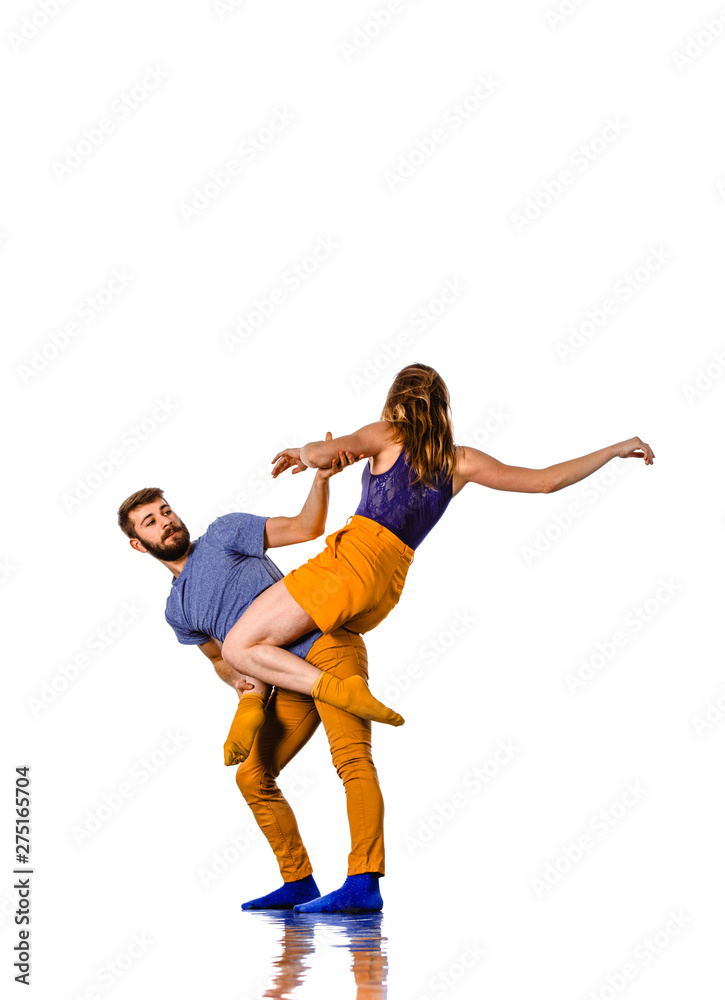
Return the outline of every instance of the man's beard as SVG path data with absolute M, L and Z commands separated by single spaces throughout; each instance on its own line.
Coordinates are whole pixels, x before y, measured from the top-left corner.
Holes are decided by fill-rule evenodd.
M 155 558 L 161 561 L 170 562 L 176 561 L 185 555 L 190 543 L 190 536 L 187 528 L 182 522 L 174 534 L 170 539 L 164 540 L 161 544 L 157 545 L 143 540 L 142 543 L 149 553 Z

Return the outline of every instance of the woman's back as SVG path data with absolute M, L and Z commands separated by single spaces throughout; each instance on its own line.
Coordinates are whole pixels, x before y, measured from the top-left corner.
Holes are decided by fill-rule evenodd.
M 393 465 L 385 472 L 376 475 L 371 472 L 369 463 L 363 471 L 361 499 L 355 514 L 366 517 L 385 526 L 412 549 L 416 549 L 444 513 L 452 497 L 452 479 L 440 475 L 433 486 L 412 482 L 415 477 L 406 457 L 405 450 L 401 450 Z

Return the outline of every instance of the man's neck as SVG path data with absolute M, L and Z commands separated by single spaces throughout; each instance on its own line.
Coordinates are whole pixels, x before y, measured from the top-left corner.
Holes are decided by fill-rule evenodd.
M 191 551 L 192 546 L 191 543 L 185 554 L 177 560 L 172 561 L 158 560 L 168 567 L 175 579 L 179 577 L 185 565 Z

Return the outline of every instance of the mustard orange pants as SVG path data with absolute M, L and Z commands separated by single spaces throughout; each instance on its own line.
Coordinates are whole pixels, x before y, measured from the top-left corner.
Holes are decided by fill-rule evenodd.
M 327 537 L 325 550 L 285 576 L 284 582 L 293 599 L 308 613 L 322 632 L 328 634 L 342 626 L 356 633 L 363 633 L 377 626 L 399 601 L 409 566 L 413 562 L 414 551 L 386 527 L 362 515 L 353 515 L 345 526 Z
M 276 783 L 279 773 L 309 740 L 321 721 L 327 734 L 334 766 L 344 785 L 351 839 L 351 849 L 348 860 L 348 875 L 370 872 L 384 873 L 383 800 L 371 751 L 371 723 L 315 700 L 306 695 L 275 688 L 267 705 L 265 721 L 257 735 L 249 756 L 237 769 L 236 782 L 276 856 L 283 881 L 296 881 L 312 873 L 312 867 L 292 810 Z M 357 674 L 367 679 L 367 654 L 363 639 L 344 629 L 339 629 L 330 635 L 323 635 L 313 646 L 306 659 L 319 669 L 329 671 L 336 677 L 344 678 Z

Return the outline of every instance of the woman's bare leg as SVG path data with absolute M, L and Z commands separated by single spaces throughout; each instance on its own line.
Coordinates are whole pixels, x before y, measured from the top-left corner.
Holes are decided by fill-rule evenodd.
M 269 684 L 276 684 L 289 690 L 309 694 L 320 671 L 288 651 L 269 646 L 268 650 L 281 653 L 282 672 L 266 669 L 263 664 L 258 668 L 258 658 L 254 654 L 255 646 L 248 645 L 260 636 L 286 645 L 316 626 L 304 623 L 305 614 L 293 600 L 294 608 L 284 608 L 284 595 L 290 596 L 281 581 L 261 593 L 228 633 L 222 647 L 222 655 L 225 661 L 250 683 L 254 685 L 254 690 L 246 692 L 242 695 L 224 746 L 224 762 L 228 767 L 243 762 L 249 754 L 257 732 L 264 721 L 264 709 Z M 275 624 L 284 624 L 286 628 L 274 628 Z M 300 618 L 293 613 L 296 608 L 300 614 Z M 279 591 L 280 586 L 285 593 Z
M 360 717 L 397 726 L 403 723 L 403 719 L 372 696 L 364 680 L 358 675 L 342 680 L 313 666 L 305 660 L 276 645 L 290 643 L 316 628 L 315 623 L 292 598 L 283 582 L 279 581 L 256 598 L 227 635 L 222 647 L 222 657 L 233 668 L 251 678 L 314 697 L 327 704 L 333 705 Z M 225 745 L 225 763 L 229 765 L 243 761 L 249 753 L 255 736 L 263 721 L 264 698 L 255 691 L 242 697 Z
M 291 691 L 309 695 L 321 672 L 303 659 L 280 647 L 291 643 L 316 628 L 314 621 L 292 598 L 283 581 L 278 581 L 257 597 L 227 634 L 222 647 L 222 656 L 227 663 L 239 672 L 269 684 L 279 686 Z

